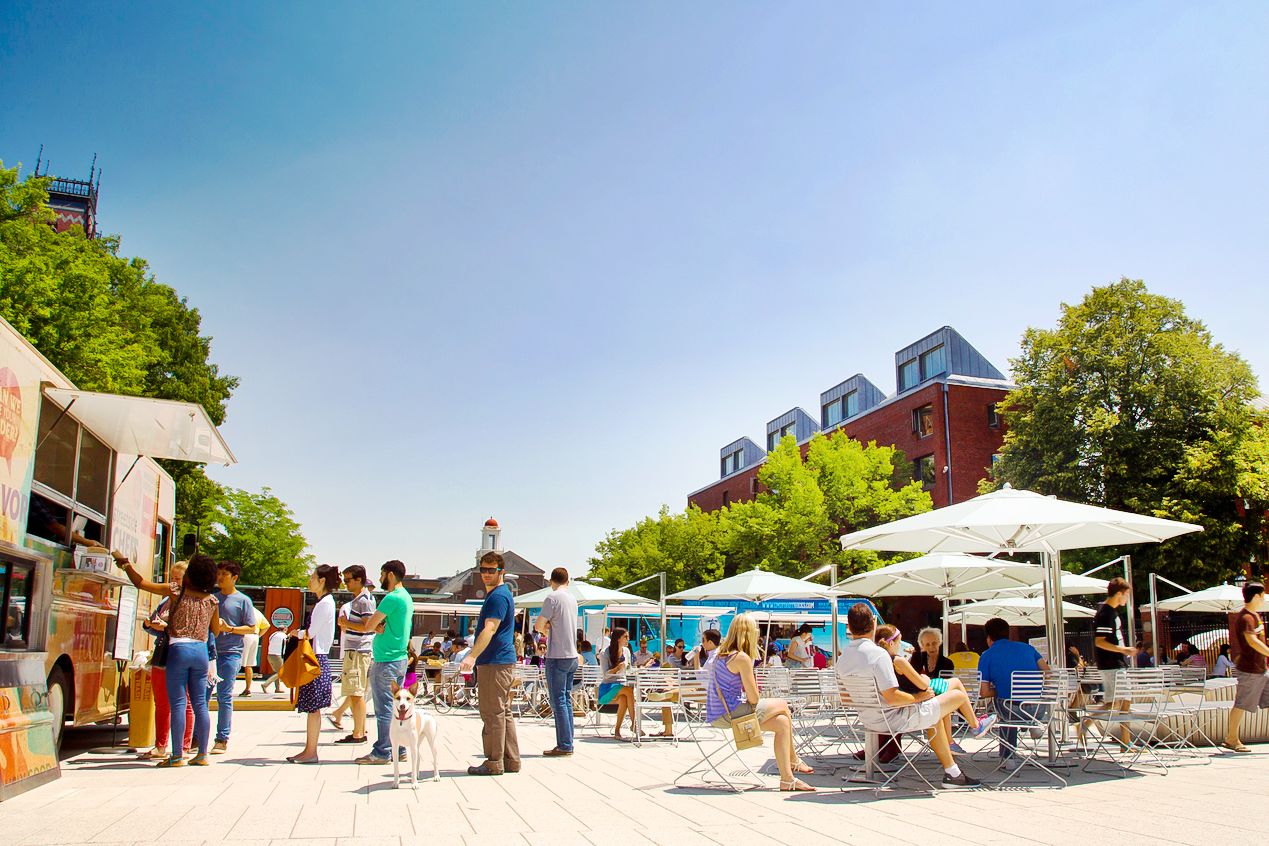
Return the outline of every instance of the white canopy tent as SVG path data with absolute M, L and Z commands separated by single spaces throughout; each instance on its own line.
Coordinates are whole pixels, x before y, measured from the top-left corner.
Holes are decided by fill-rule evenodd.
M 999 617 L 1011 625 L 1020 626 L 1042 626 L 1046 624 L 1046 606 L 1043 597 L 1001 597 L 1001 598 L 966 604 L 952 610 L 951 617 L 953 622 L 980 625 L 992 618 Z M 1062 602 L 1062 615 L 1064 619 L 1090 618 L 1095 615 L 1093 610 L 1072 603 Z
M 564 589 L 573 597 L 579 607 L 601 604 L 608 605 L 621 603 L 632 604 L 641 604 L 647 602 L 644 597 L 591 584 L 577 579 L 572 579 Z M 520 609 L 540 609 L 546 597 L 554 590 L 549 586 L 516 597 L 515 606 Z
M 1063 632 L 1057 602 L 1061 594 L 1059 557 L 1062 550 L 1159 542 L 1179 535 L 1202 530 L 1202 526 L 1065 501 L 1005 485 L 1003 489 L 960 503 L 842 536 L 843 548 L 930 553 L 937 552 L 995 553 L 1040 552 L 1045 570 L 1046 632 L 1050 643 L 1061 643 Z M 1064 650 L 1054 650 L 1055 665 L 1064 666 Z
M 604 613 L 611 617 L 631 617 L 660 615 L 660 605 L 645 602 L 634 604 L 613 604 L 601 609 L 585 609 L 583 613 L 590 614 Z M 699 617 L 709 617 L 720 616 L 734 612 L 736 608 L 730 607 L 698 606 L 667 606 L 665 610 L 667 617 L 674 618 Z
M 1060 576 L 1061 590 L 1062 596 L 1093 595 L 1105 595 L 1109 581 L 1066 571 L 1061 571 Z M 1044 593 L 1044 584 L 1041 579 L 1034 584 L 1025 587 L 1001 589 L 997 591 L 975 592 L 961 597 L 967 600 L 982 600 L 1005 596 L 1024 597 L 1042 597 Z

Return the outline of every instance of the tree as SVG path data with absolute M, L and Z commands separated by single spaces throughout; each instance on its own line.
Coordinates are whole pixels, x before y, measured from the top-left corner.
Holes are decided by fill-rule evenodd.
M 308 543 L 288 506 L 266 487 L 258 494 L 226 487 L 223 498 L 210 510 L 201 545 L 203 551 L 219 560 L 234 560 L 241 564 L 243 569 L 241 580 L 244 584 L 269 585 L 305 585 L 315 559 L 307 552 Z
M 616 587 L 662 571 L 666 572 L 666 590 L 671 593 L 717 579 L 722 575 L 724 558 L 721 550 L 718 514 L 692 507 L 681 513 L 671 514 L 667 506 L 663 506 L 657 516 L 645 518 L 626 530 L 612 530 L 596 547 L 596 556 L 590 559 L 590 575 L 611 587 Z M 633 588 L 632 592 L 653 596 L 658 586 L 650 582 Z
M 1182 302 L 1150 293 L 1140 280 L 1121 279 L 1118 283 L 1095 288 L 1077 305 L 1064 305 L 1056 329 L 1029 328 L 1023 336 L 1021 356 L 1011 361 L 1018 386 L 1002 404 L 1008 426 L 1003 450 L 987 489 L 1005 482 L 1067 499 L 1202 524 L 1205 532 L 1133 551 L 1141 572 L 1153 571 L 1200 586 L 1230 577 L 1257 551 L 1264 511 L 1240 519 L 1244 496 L 1264 498 L 1266 466 L 1258 452 L 1252 400 L 1258 396 L 1257 380 L 1243 358 L 1219 345 L 1201 322 L 1187 316 Z
M 215 424 L 224 422 L 227 403 L 239 380 L 222 374 L 211 360 L 211 338 L 201 335 L 201 315 L 173 289 L 157 281 L 143 258 L 121 258 L 118 237 L 88 239 L 77 229 L 58 233 L 49 225 L 54 220 L 48 205 L 46 176 L 19 181 L 17 168 L 7 169 L 0 162 L 0 314 L 81 389 L 184 401 L 202 404 Z M 162 462 L 177 482 L 178 524 L 203 505 L 183 499 L 187 494 L 211 490 L 201 467 L 181 462 Z

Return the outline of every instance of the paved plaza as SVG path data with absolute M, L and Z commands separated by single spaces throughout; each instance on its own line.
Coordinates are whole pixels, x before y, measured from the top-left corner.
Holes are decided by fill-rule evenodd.
M 479 761 L 480 723 L 476 715 L 457 713 L 440 716 L 442 782 L 392 789 L 390 768 L 357 766 L 350 748 L 323 745 L 324 762 L 317 766 L 290 765 L 282 759 L 302 746 L 302 717 L 286 712 L 246 712 L 235 715 L 233 745 L 209 767 L 159 770 L 119 751 L 78 752 L 64 761 L 62 779 L 0 804 L 0 827 L 6 844 L 130 843 L 323 846 L 558 846 L 787 844 L 791 846 L 836 843 L 1067 843 L 1076 842 L 1210 844 L 1244 842 L 1260 830 L 1260 812 L 1269 793 L 1269 745 L 1243 756 L 1215 755 L 1209 765 L 1176 766 L 1167 773 L 1115 778 L 1078 777 L 1067 789 L 960 790 L 878 799 L 870 788 L 839 792 L 840 776 L 827 771 L 807 778 L 825 791 L 794 796 L 771 789 L 738 795 L 672 786 L 672 778 L 695 760 L 693 745 L 633 744 L 582 736 L 571 759 L 542 759 L 539 752 L 555 744 L 550 723 L 521 722 L 522 772 L 494 778 L 467 777 L 465 767 Z M 329 727 L 322 736 L 325 745 L 340 736 Z M 1242 821 L 1257 819 L 1251 832 Z

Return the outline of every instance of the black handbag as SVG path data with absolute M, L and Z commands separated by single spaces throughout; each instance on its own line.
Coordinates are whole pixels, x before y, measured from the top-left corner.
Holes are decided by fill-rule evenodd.
M 165 668 L 170 646 L 170 638 L 169 631 L 183 595 L 183 590 L 173 603 L 168 618 L 168 627 L 162 630 L 156 637 L 151 656 L 151 667 Z

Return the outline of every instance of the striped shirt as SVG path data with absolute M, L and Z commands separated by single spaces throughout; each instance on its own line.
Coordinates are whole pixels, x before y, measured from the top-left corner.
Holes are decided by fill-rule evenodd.
M 361 592 L 349 602 L 345 604 L 341 610 L 341 615 L 347 620 L 357 624 L 361 624 L 370 619 L 376 611 L 377 606 L 370 589 L 364 588 Z M 351 651 L 368 653 L 372 651 L 372 645 L 374 638 L 374 633 L 355 633 L 344 628 L 341 641 L 341 649 L 344 654 Z

